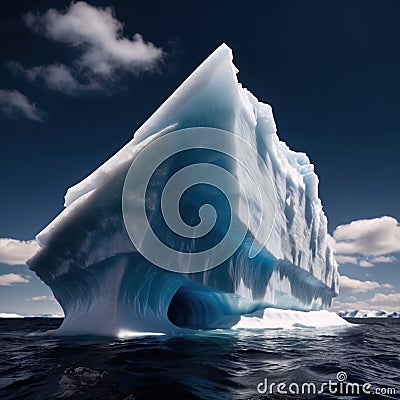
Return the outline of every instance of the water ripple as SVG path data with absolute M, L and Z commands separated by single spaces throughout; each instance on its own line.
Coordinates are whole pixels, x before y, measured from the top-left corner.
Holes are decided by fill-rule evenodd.
M 306 398 L 329 399 L 362 399 L 366 398 L 387 399 L 400 398 L 398 379 L 400 375 L 399 343 L 400 339 L 400 320 L 363 320 L 358 324 L 346 329 L 253 331 L 200 331 L 193 334 L 151 337 L 140 337 L 129 340 L 102 339 L 93 337 L 59 338 L 44 335 L 45 330 L 56 329 L 61 320 L 44 319 L 4 320 L 0 321 L 0 385 L 1 399 L 107 399 L 124 400 L 165 398 L 166 394 L 177 399 L 292 399 Z M 373 390 L 384 388 L 395 388 L 398 394 L 370 395 L 365 394 L 340 396 L 331 394 L 327 391 L 316 396 L 272 394 L 259 394 L 256 387 L 267 378 L 268 382 L 291 384 L 313 383 L 319 385 L 330 380 L 337 382 L 337 372 L 346 372 L 347 382 L 363 384 L 370 383 Z

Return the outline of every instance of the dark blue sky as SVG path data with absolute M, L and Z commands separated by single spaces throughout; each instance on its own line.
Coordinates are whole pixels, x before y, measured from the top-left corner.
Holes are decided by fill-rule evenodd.
M 26 67 L 55 62 L 67 62 L 74 54 L 63 46 L 31 32 L 24 24 L 22 18 L 29 11 L 45 12 L 50 6 L 59 9 L 70 5 L 65 1 L 3 1 L 0 25 L 1 43 L 0 88 L 16 89 L 26 94 L 45 114 L 43 123 L 17 117 L 9 118 L 2 115 L 0 119 L 0 152 L 2 193 L 0 199 L 0 237 L 31 238 L 47 224 L 62 209 L 62 199 L 66 188 L 80 180 L 99 165 L 130 139 L 132 134 L 206 56 L 222 42 L 226 42 L 234 51 L 235 63 L 240 70 L 239 80 L 261 100 L 272 104 L 280 136 L 294 149 L 305 151 L 315 165 L 320 178 L 320 193 L 332 228 L 355 219 L 389 215 L 399 218 L 400 189 L 398 185 L 399 165 L 398 158 L 400 123 L 398 111 L 400 103 L 400 4 L 396 1 L 259 1 L 247 6 L 242 3 L 202 1 L 198 2 L 182 1 L 160 2 L 158 8 L 153 2 L 95 1 L 92 5 L 112 5 L 119 20 L 124 22 L 124 34 L 129 37 L 139 31 L 146 39 L 163 48 L 167 55 L 158 72 L 126 76 L 106 92 L 83 93 L 71 96 L 50 90 L 39 82 L 27 82 L 25 78 L 14 73 L 5 64 L 16 60 Z
M 0 19 L 0 183 L 0 238 L 31 239 L 61 211 L 66 189 L 84 178 L 129 141 L 135 131 L 203 60 L 224 41 L 233 49 L 235 64 L 240 71 L 238 80 L 261 100 L 272 105 L 280 137 L 294 150 L 306 152 L 316 167 L 320 180 L 320 193 L 329 221 L 329 230 L 351 221 L 386 216 L 394 217 L 359 222 L 347 229 L 357 243 L 365 243 L 366 227 L 372 227 L 374 240 L 358 254 L 342 253 L 341 273 L 352 278 L 342 284 L 343 292 L 336 307 L 396 307 L 400 294 L 400 279 L 397 270 L 400 245 L 394 239 L 384 252 L 379 250 L 379 240 L 384 236 L 398 235 L 400 192 L 398 183 L 400 134 L 400 3 L 394 0 L 312 1 L 194 2 L 185 0 L 164 2 L 90 1 L 96 7 L 113 6 L 116 19 L 124 24 L 123 35 L 130 39 L 137 31 L 165 53 L 156 71 L 133 74 L 118 70 L 101 90 L 81 90 L 71 94 L 49 89 L 42 79 L 27 79 L 28 71 L 35 66 L 62 64 L 79 72 L 76 66 L 81 50 L 36 33 L 24 23 L 23 16 L 30 12 L 45 13 L 51 7 L 60 10 L 69 8 L 70 1 L 3 1 Z M 60 312 L 46 287 L 24 266 L 0 264 L 3 282 L 0 293 L 4 311 L 21 313 Z M 21 92 L 41 111 L 42 122 L 32 120 L 20 113 L 10 116 L 1 96 L 9 96 L 12 89 Z M 383 293 L 390 296 L 384 304 L 379 296 Z M 347 239 L 342 237 L 339 248 Z

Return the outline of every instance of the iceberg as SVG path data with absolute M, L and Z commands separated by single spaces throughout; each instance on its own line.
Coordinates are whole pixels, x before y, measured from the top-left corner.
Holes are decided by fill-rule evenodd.
M 0 318 L 24 318 L 24 316 L 19 314 L 11 313 L 0 313 Z
M 327 318 L 328 311 L 323 311 L 318 323 L 318 310 L 328 310 L 339 289 L 338 272 L 332 249 L 327 240 L 327 222 L 318 193 L 318 178 L 306 154 L 293 151 L 278 137 L 271 107 L 261 102 L 238 82 L 231 49 L 224 43 L 204 61 L 134 134 L 133 139 L 94 172 L 66 192 L 64 210 L 35 238 L 41 247 L 28 262 L 29 267 L 50 287 L 66 315 L 58 333 L 118 336 L 140 332 L 168 333 L 196 329 L 235 328 L 263 325 L 272 315 L 287 318 L 289 310 L 310 312 L 306 325 L 340 324 L 347 323 L 336 315 Z
M 0 318 L 6 318 L 4 319 L 11 318 L 63 318 L 63 315 L 55 314 L 47 314 L 49 313 L 41 314 L 36 314 L 24 315 L 12 313 L 0 313 Z
M 400 313 L 396 312 L 390 312 L 379 310 L 355 310 L 351 311 L 342 311 L 338 313 L 339 316 L 343 318 L 400 318 Z

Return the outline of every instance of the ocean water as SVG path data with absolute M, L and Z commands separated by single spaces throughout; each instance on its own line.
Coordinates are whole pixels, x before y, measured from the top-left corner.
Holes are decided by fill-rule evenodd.
M 189 335 L 157 336 L 138 337 L 130 340 L 88 337 L 57 337 L 45 335 L 46 330 L 57 328 L 62 320 L 31 318 L 27 319 L 0 319 L 0 399 L 119 399 L 123 400 L 144 399 L 297 399 L 301 398 L 334 399 L 395 399 L 400 398 L 400 319 L 378 319 L 348 320 L 356 324 L 348 328 L 276 330 L 199 331 Z M 339 391 L 339 382 L 371 385 L 366 393 L 360 388 L 360 394 L 345 394 L 343 385 L 341 394 L 328 392 L 327 387 L 319 394 L 315 395 L 306 389 L 296 394 L 284 394 L 276 390 L 278 384 L 283 383 L 293 391 L 304 383 L 313 384 L 320 390 L 320 385 L 329 380 L 336 383 Z

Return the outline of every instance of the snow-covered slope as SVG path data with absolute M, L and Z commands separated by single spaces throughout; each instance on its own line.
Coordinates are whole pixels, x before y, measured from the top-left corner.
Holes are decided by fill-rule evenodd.
M 390 312 L 379 310 L 354 310 L 352 311 L 343 311 L 338 313 L 339 317 L 350 318 L 398 318 L 400 317 L 400 313 L 396 312 Z
M 230 49 L 224 44 L 207 58 L 134 135 L 134 139 L 80 183 L 69 189 L 65 197 L 65 210 L 36 237 L 41 248 L 27 264 L 51 289 L 65 312 L 65 318 L 61 330 L 68 333 L 92 333 L 116 336 L 121 330 L 163 332 L 189 328 L 233 327 L 244 315 L 262 319 L 266 308 L 301 310 L 316 310 L 328 308 L 338 291 L 338 273 L 332 250 L 327 241 L 327 220 L 318 197 L 318 178 L 306 154 L 292 151 L 277 135 L 271 107 L 260 102 L 238 83 Z M 200 185 L 172 204 L 182 215 L 186 230 L 192 232 L 184 238 L 173 233 L 161 210 L 164 184 L 178 171 L 192 164 L 213 165 L 217 170 L 226 169 L 234 178 L 227 189 L 234 199 L 229 203 L 219 197 L 220 193 Z M 204 243 L 214 246 L 214 240 L 191 236 L 199 215 L 203 219 L 201 206 L 211 203 L 218 215 L 213 232 L 221 236 L 228 231 L 222 226 L 227 217 L 241 229 L 245 228 L 245 235 L 231 255 L 214 268 L 205 268 L 196 273 L 179 273 L 170 271 L 188 271 L 186 252 L 203 252 Z M 161 163 L 158 170 L 152 175 L 144 200 L 133 187 L 125 194 L 127 172 L 142 174 L 142 170 L 130 166 L 158 143 L 175 138 L 174 147 L 191 140 L 193 150 L 179 153 L 178 158 Z M 161 258 L 169 268 L 147 261 L 159 251 L 149 240 L 153 233 L 180 254 L 176 258 L 168 256 Z M 139 219 L 128 220 L 122 209 L 123 200 L 125 205 L 145 209 L 150 225 L 143 228 Z M 220 130 L 228 133 L 218 145 L 234 156 L 228 159 L 214 150 Z M 131 229 L 143 237 L 133 245 Z M 246 155 L 246 145 L 254 154 L 240 163 Z M 157 159 L 157 154 L 147 157 L 149 163 Z M 161 153 L 172 144 L 168 143 L 159 149 Z M 226 235 L 228 244 L 236 235 Z M 215 140 L 208 135 L 215 131 Z M 246 204 L 250 213 L 243 212 Z M 209 258 L 221 254 L 216 251 Z M 176 181 L 176 191 L 181 182 Z
M 0 313 L 0 318 L 24 318 L 24 316 L 19 314 L 11 313 Z
M 4 319 L 11 318 L 63 318 L 63 316 L 58 314 L 36 314 L 24 315 L 12 313 L 0 313 L 0 318 L 6 318 Z

